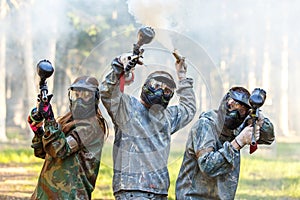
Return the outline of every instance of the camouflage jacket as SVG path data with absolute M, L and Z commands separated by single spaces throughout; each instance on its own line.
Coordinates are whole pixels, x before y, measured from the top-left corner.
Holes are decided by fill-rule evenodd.
M 52 125 L 51 124 L 45 125 L 45 130 L 49 129 L 50 135 L 46 137 L 45 135 L 41 137 L 36 135 L 33 139 L 32 146 L 34 149 L 35 156 L 40 157 L 45 159 L 43 167 L 40 174 L 36 188 L 31 198 L 32 199 L 46 200 L 51 199 L 91 199 L 91 194 L 94 189 L 100 165 L 101 154 L 104 141 L 104 134 L 95 116 L 88 119 L 76 121 L 75 125 L 67 133 L 63 133 L 60 128 Z
M 179 82 L 177 93 L 179 97 L 179 105 L 169 106 L 165 109 L 158 105 L 153 105 L 149 110 L 136 98 L 120 92 L 119 87 L 119 81 L 115 71 L 111 71 L 106 77 L 100 88 L 102 102 L 108 111 L 114 123 L 115 133 L 115 137 L 113 151 L 114 166 L 113 187 L 114 193 L 123 190 L 136 190 L 160 194 L 168 194 L 168 190 L 170 182 L 167 164 L 169 155 L 171 135 L 181 128 L 188 124 L 193 118 L 196 112 L 195 101 L 195 97 L 193 89 L 193 79 L 184 79 Z
M 220 136 L 222 129 L 221 124 L 218 120 L 218 116 L 217 111 L 213 110 L 202 114 L 191 130 L 187 142 L 183 160 L 179 174 L 176 183 L 176 199 L 181 200 L 192 200 L 217 199 L 230 200 L 234 199 L 238 184 L 240 169 L 240 151 L 236 150 L 231 144 L 231 140 L 221 141 L 219 136 Z M 263 137 L 267 137 L 266 142 L 262 141 L 258 143 L 270 144 L 274 139 L 273 124 L 266 118 L 263 126 L 260 130 L 260 134 L 265 133 Z M 264 131 L 270 131 L 267 133 Z

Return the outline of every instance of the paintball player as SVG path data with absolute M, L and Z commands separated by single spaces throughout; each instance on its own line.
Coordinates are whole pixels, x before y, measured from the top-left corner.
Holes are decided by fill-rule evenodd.
M 166 200 L 170 183 L 167 165 L 170 147 L 171 135 L 188 124 L 194 117 L 196 110 L 195 95 L 193 89 L 193 80 L 186 77 L 186 65 L 183 59 L 175 65 L 176 70 L 179 81 L 177 85 L 177 94 L 179 97 L 179 105 L 168 106 L 169 102 L 173 96 L 176 85 L 172 76 L 167 71 L 155 71 L 148 76 L 143 85 L 139 99 L 121 92 L 119 87 L 120 83 L 120 77 L 123 72 L 126 65 L 121 61 L 125 60 L 121 56 L 114 59 L 111 64 L 112 69 L 105 78 L 100 87 L 101 99 L 109 114 L 114 124 L 115 136 L 113 151 L 114 170 L 113 181 L 113 190 L 115 198 L 119 200 L 128 199 L 147 199 Z
M 44 164 L 39 177 L 37 185 L 31 199 L 47 200 L 52 199 L 91 199 L 91 195 L 94 189 L 100 165 L 101 155 L 104 140 L 107 130 L 107 125 L 98 107 L 99 97 L 98 81 L 94 77 L 86 76 L 80 76 L 71 85 L 68 93 L 70 105 L 70 111 L 60 118 L 55 121 L 50 102 L 52 96 L 49 96 L 48 101 L 44 102 L 40 99 L 36 108 L 33 109 L 28 117 L 29 124 L 34 134 L 32 141 L 35 156 L 44 159 Z M 37 65 L 49 64 L 44 60 Z M 36 111 L 39 107 L 39 112 Z
M 180 200 L 193 199 L 222 199 L 230 200 L 234 199 L 238 184 L 240 169 L 240 150 L 246 145 L 250 145 L 253 132 L 253 127 L 249 124 L 238 133 L 237 131 L 247 116 L 250 108 L 249 100 L 250 94 L 244 87 L 232 87 L 223 98 L 218 109 L 202 113 L 199 118 L 190 131 L 182 164 L 176 183 L 176 199 Z M 256 128 L 254 133 L 255 139 L 258 144 L 271 144 L 274 140 L 274 131 L 273 126 L 269 119 L 263 117 L 260 110 Z

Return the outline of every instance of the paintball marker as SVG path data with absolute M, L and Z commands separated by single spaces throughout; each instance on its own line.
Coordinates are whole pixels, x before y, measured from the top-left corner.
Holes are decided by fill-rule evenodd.
M 41 101 L 46 102 L 48 101 L 48 88 L 46 80 L 48 78 L 53 74 L 54 70 L 54 69 L 50 61 L 46 60 L 41 60 L 37 65 L 37 72 L 40 78 L 39 84 L 40 94 Z
M 133 73 L 130 73 L 131 69 L 133 69 L 134 68 L 136 64 L 138 64 L 142 65 L 144 63 L 139 59 L 141 58 L 144 51 L 144 49 L 141 49 L 142 45 L 150 43 L 153 39 L 155 35 L 155 34 L 154 30 L 150 27 L 143 27 L 139 29 L 137 37 L 137 43 L 135 44 L 133 44 L 133 51 L 131 56 L 129 56 L 126 58 L 128 61 L 125 67 L 124 71 L 125 72 L 121 74 L 120 81 L 120 89 L 122 93 L 124 90 L 124 85 L 129 83 L 133 81 Z
M 48 102 L 48 88 L 46 80 L 48 78 L 53 74 L 54 70 L 54 69 L 50 61 L 46 60 L 42 60 L 38 62 L 37 67 L 37 74 L 38 74 L 40 78 L 39 85 L 40 92 L 38 96 L 38 101 Z M 35 121 L 40 121 L 44 118 L 43 117 L 40 111 L 39 107 L 35 108 L 31 111 L 31 115 Z
M 155 35 L 155 34 L 154 30 L 150 27 L 143 27 L 139 29 L 137 37 L 137 43 L 133 45 L 133 55 L 128 57 L 129 62 L 127 64 L 125 68 L 125 73 L 128 73 L 137 63 L 141 65 L 142 64 L 143 64 L 141 60 L 138 59 L 143 57 L 142 56 L 144 49 L 141 49 L 142 45 L 150 43 L 153 39 Z
M 266 97 L 266 91 L 263 91 L 265 90 L 259 88 L 255 88 L 251 94 L 249 98 L 249 102 L 251 106 L 250 112 L 249 115 L 252 120 L 253 131 L 252 136 L 250 150 L 250 154 L 254 152 L 257 148 L 256 139 L 255 140 L 256 124 L 258 119 L 259 113 L 259 108 L 264 104 Z

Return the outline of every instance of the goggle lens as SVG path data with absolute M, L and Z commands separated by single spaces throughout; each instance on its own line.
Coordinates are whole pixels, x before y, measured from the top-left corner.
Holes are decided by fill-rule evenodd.
M 239 111 L 237 112 L 239 112 L 241 116 L 245 116 L 248 112 L 249 109 L 244 105 L 242 103 L 238 103 L 240 102 L 234 100 L 233 98 L 229 97 L 227 100 L 228 104 L 230 109 L 234 110 L 235 109 Z
M 76 99 L 81 98 L 86 101 L 90 99 L 93 95 L 93 92 L 86 90 L 70 90 L 69 97 L 71 101 L 75 101 Z
M 174 93 L 174 89 L 171 88 L 166 84 L 162 82 L 158 81 L 154 79 L 150 79 L 149 84 L 148 82 L 149 88 L 150 86 L 152 90 L 156 90 L 161 89 L 163 90 L 164 95 L 172 95 Z

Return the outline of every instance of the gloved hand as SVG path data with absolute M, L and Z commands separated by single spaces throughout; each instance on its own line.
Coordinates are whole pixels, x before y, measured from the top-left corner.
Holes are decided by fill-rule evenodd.
M 38 101 L 37 105 L 38 111 L 42 117 L 43 119 L 48 120 L 53 120 L 54 118 L 54 116 L 51 104 L 50 103 L 51 100 L 53 96 L 51 93 L 49 96 L 48 94 L 48 98 L 47 102 L 45 102 L 41 100 L 41 96 L 39 94 L 38 97 Z
M 43 130 L 43 121 L 37 121 L 33 118 L 31 113 L 32 113 L 36 111 L 36 109 L 35 107 L 28 117 L 27 120 L 31 129 L 34 133 L 39 135 L 42 134 Z
M 123 64 L 125 72 L 128 73 L 134 69 L 136 65 L 137 63 L 138 65 L 139 59 L 140 57 L 137 55 L 133 55 L 130 53 L 126 53 L 122 54 L 119 58 L 120 63 Z
M 246 145 L 248 144 L 249 146 L 251 143 L 252 135 L 253 131 L 253 127 L 250 125 L 248 126 L 246 126 L 235 139 L 236 143 L 238 144 L 240 148 L 242 148 Z M 260 131 L 259 130 L 260 128 L 257 124 L 256 126 L 255 137 L 256 141 L 258 140 L 260 135 Z
M 180 62 L 175 62 L 175 64 L 177 75 L 179 80 L 185 79 L 186 78 L 187 66 L 185 62 L 185 59 L 181 59 Z
M 130 85 L 134 80 L 134 71 L 133 73 L 136 63 L 137 65 L 138 59 L 139 58 L 129 58 L 133 55 L 129 53 L 125 53 L 120 56 L 114 59 L 111 64 L 113 70 L 116 78 L 120 80 L 120 91 L 123 92 L 124 90 L 124 86 L 126 85 Z

